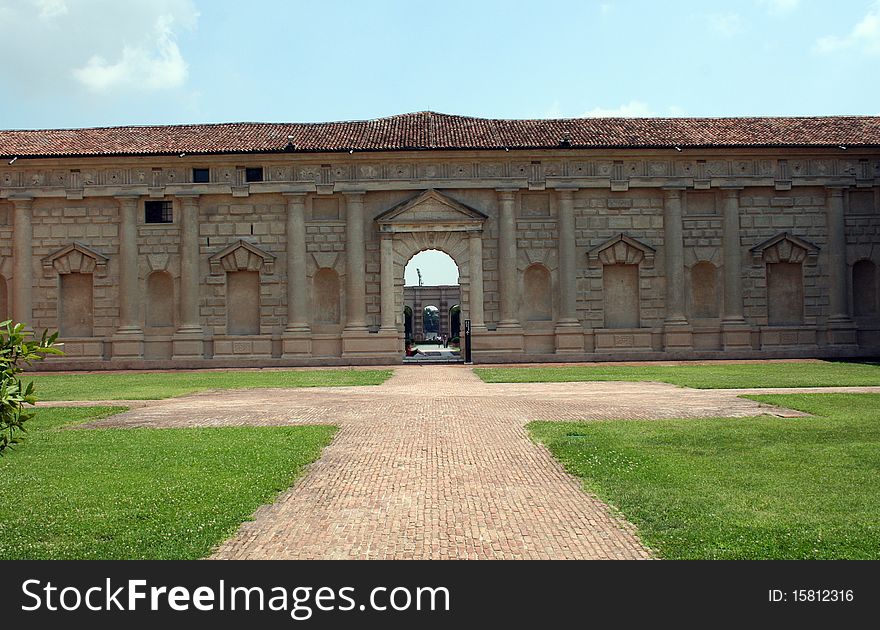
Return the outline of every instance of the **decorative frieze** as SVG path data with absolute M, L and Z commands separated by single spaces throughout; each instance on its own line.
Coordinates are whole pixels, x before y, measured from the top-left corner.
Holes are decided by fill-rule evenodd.
M 742 179 L 744 185 L 756 185 L 754 178 L 769 179 L 777 190 L 786 191 L 795 186 L 848 182 L 859 187 L 872 187 L 880 176 L 880 160 L 874 158 L 815 156 L 789 159 L 711 158 L 701 159 L 679 158 L 617 159 L 588 158 L 517 160 L 421 160 L 362 162 L 335 161 L 322 164 L 288 162 L 264 164 L 265 184 L 312 184 L 315 192 L 329 194 L 336 190 L 336 183 L 363 181 L 410 183 L 439 180 L 480 184 L 480 180 L 520 180 L 532 191 L 591 179 L 608 180 L 611 190 L 623 192 L 634 186 L 662 186 L 671 184 L 670 178 L 698 189 L 709 189 L 719 178 L 725 186 Z M 112 195 L 126 192 L 131 187 L 158 199 L 177 187 L 192 185 L 192 167 L 179 164 L 129 167 L 122 166 L 63 169 L 23 168 L 19 161 L 0 170 L 0 196 L 4 189 L 43 191 L 59 188 L 70 199 L 80 199 L 85 195 Z M 246 183 L 243 165 L 218 165 L 210 168 L 210 182 L 197 185 L 208 187 L 215 185 L 229 187 L 236 196 L 245 197 L 255 191 Z

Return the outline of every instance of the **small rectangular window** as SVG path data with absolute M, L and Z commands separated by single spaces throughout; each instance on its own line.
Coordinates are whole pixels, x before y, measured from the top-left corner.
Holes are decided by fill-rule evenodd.
M 151 224 L 173 223 L 173 206 L 171 201 L 145 201 L 145 223 Z
M 263 182 L 263 167 L 250 167 L 245 169 L 245 181 L 250 183 L 251 182 Z
M 193 183 L 210 183 L 210 170 L 207 168 L 193 168 Z

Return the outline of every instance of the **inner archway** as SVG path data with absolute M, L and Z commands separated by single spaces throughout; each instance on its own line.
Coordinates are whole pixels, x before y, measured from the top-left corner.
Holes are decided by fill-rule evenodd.
M 452 317 L 458 313 L 452 309 L 461 304 L 461 289 L 459 283 L 459 267 L 449 254 L 437 249 L 425 249 L 410 257 L 404 268 L 404 315 L 407 355 L 416 358 L 438 358 L 457 359 L 456 350 L 449 348 L 450 340 L 459 336 L 459 317 Z
M 424 336 L 426 341 L 435 339 L 441 334 L 440 325 L 440 312 L 438 307 L 433 305 L 428 305 L 423 308 L 422 319 Z

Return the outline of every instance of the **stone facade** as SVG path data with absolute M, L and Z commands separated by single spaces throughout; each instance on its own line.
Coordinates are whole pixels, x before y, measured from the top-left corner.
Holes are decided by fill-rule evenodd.
M 475 362 L 744 357 L 860 356 L 880 354 L 880 150 L 831 148 L 581 149 L 562 148 L 541 150 L 407 151 L 179 156 L 21 158 L 0 168 L 0 315 L 31 323 L 35 329 L 61 329 L 66 355 L 44 362 L 45 369 L 73 368 L 396 363 L 403 356 L 403 269 L 410 257 L 425 249 L 443 250 L 459 265 L 462 317 L 473 322 Z M 170 201 L 169 223 L 147 223 L 145 208 L 149 201 Z M 193 169 L 209 169 L 209 182 L 195 184 Z M 261 180 L 247 182 L 246 168 L 262 167 Z

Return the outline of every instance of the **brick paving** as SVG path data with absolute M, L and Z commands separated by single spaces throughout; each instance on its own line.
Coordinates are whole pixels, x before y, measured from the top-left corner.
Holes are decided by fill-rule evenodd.
M 652 555 L 638 540 L 631 525 L 612 514 L 607 505 L 582 491 L 579 481 L 570 476 L 545 448 L 530 441 L 524 426 L 531 420 L 751 416 L 767 413 L 788 416 L 804 415 L 736 397 L 752 390 L 693 390 L 660 383 L 628 382 L 485 384 L 464 366 L 404 366 L 395 368 L 394 376 L 381 386 L 268 390 L 213 391 L 149 403 L 121 414 L 89 424 L 93 427 L 191 427 L 196 426 L 334 424 L 341 428 L 335 439 L 295 485 L 280 495 L 274 504 L 261 507 L 234 537 L 219 546 L 213 558 L 501 558 L 648 558 Z M 880 388 L 833 388 L 848 391 L 876 391 Z

